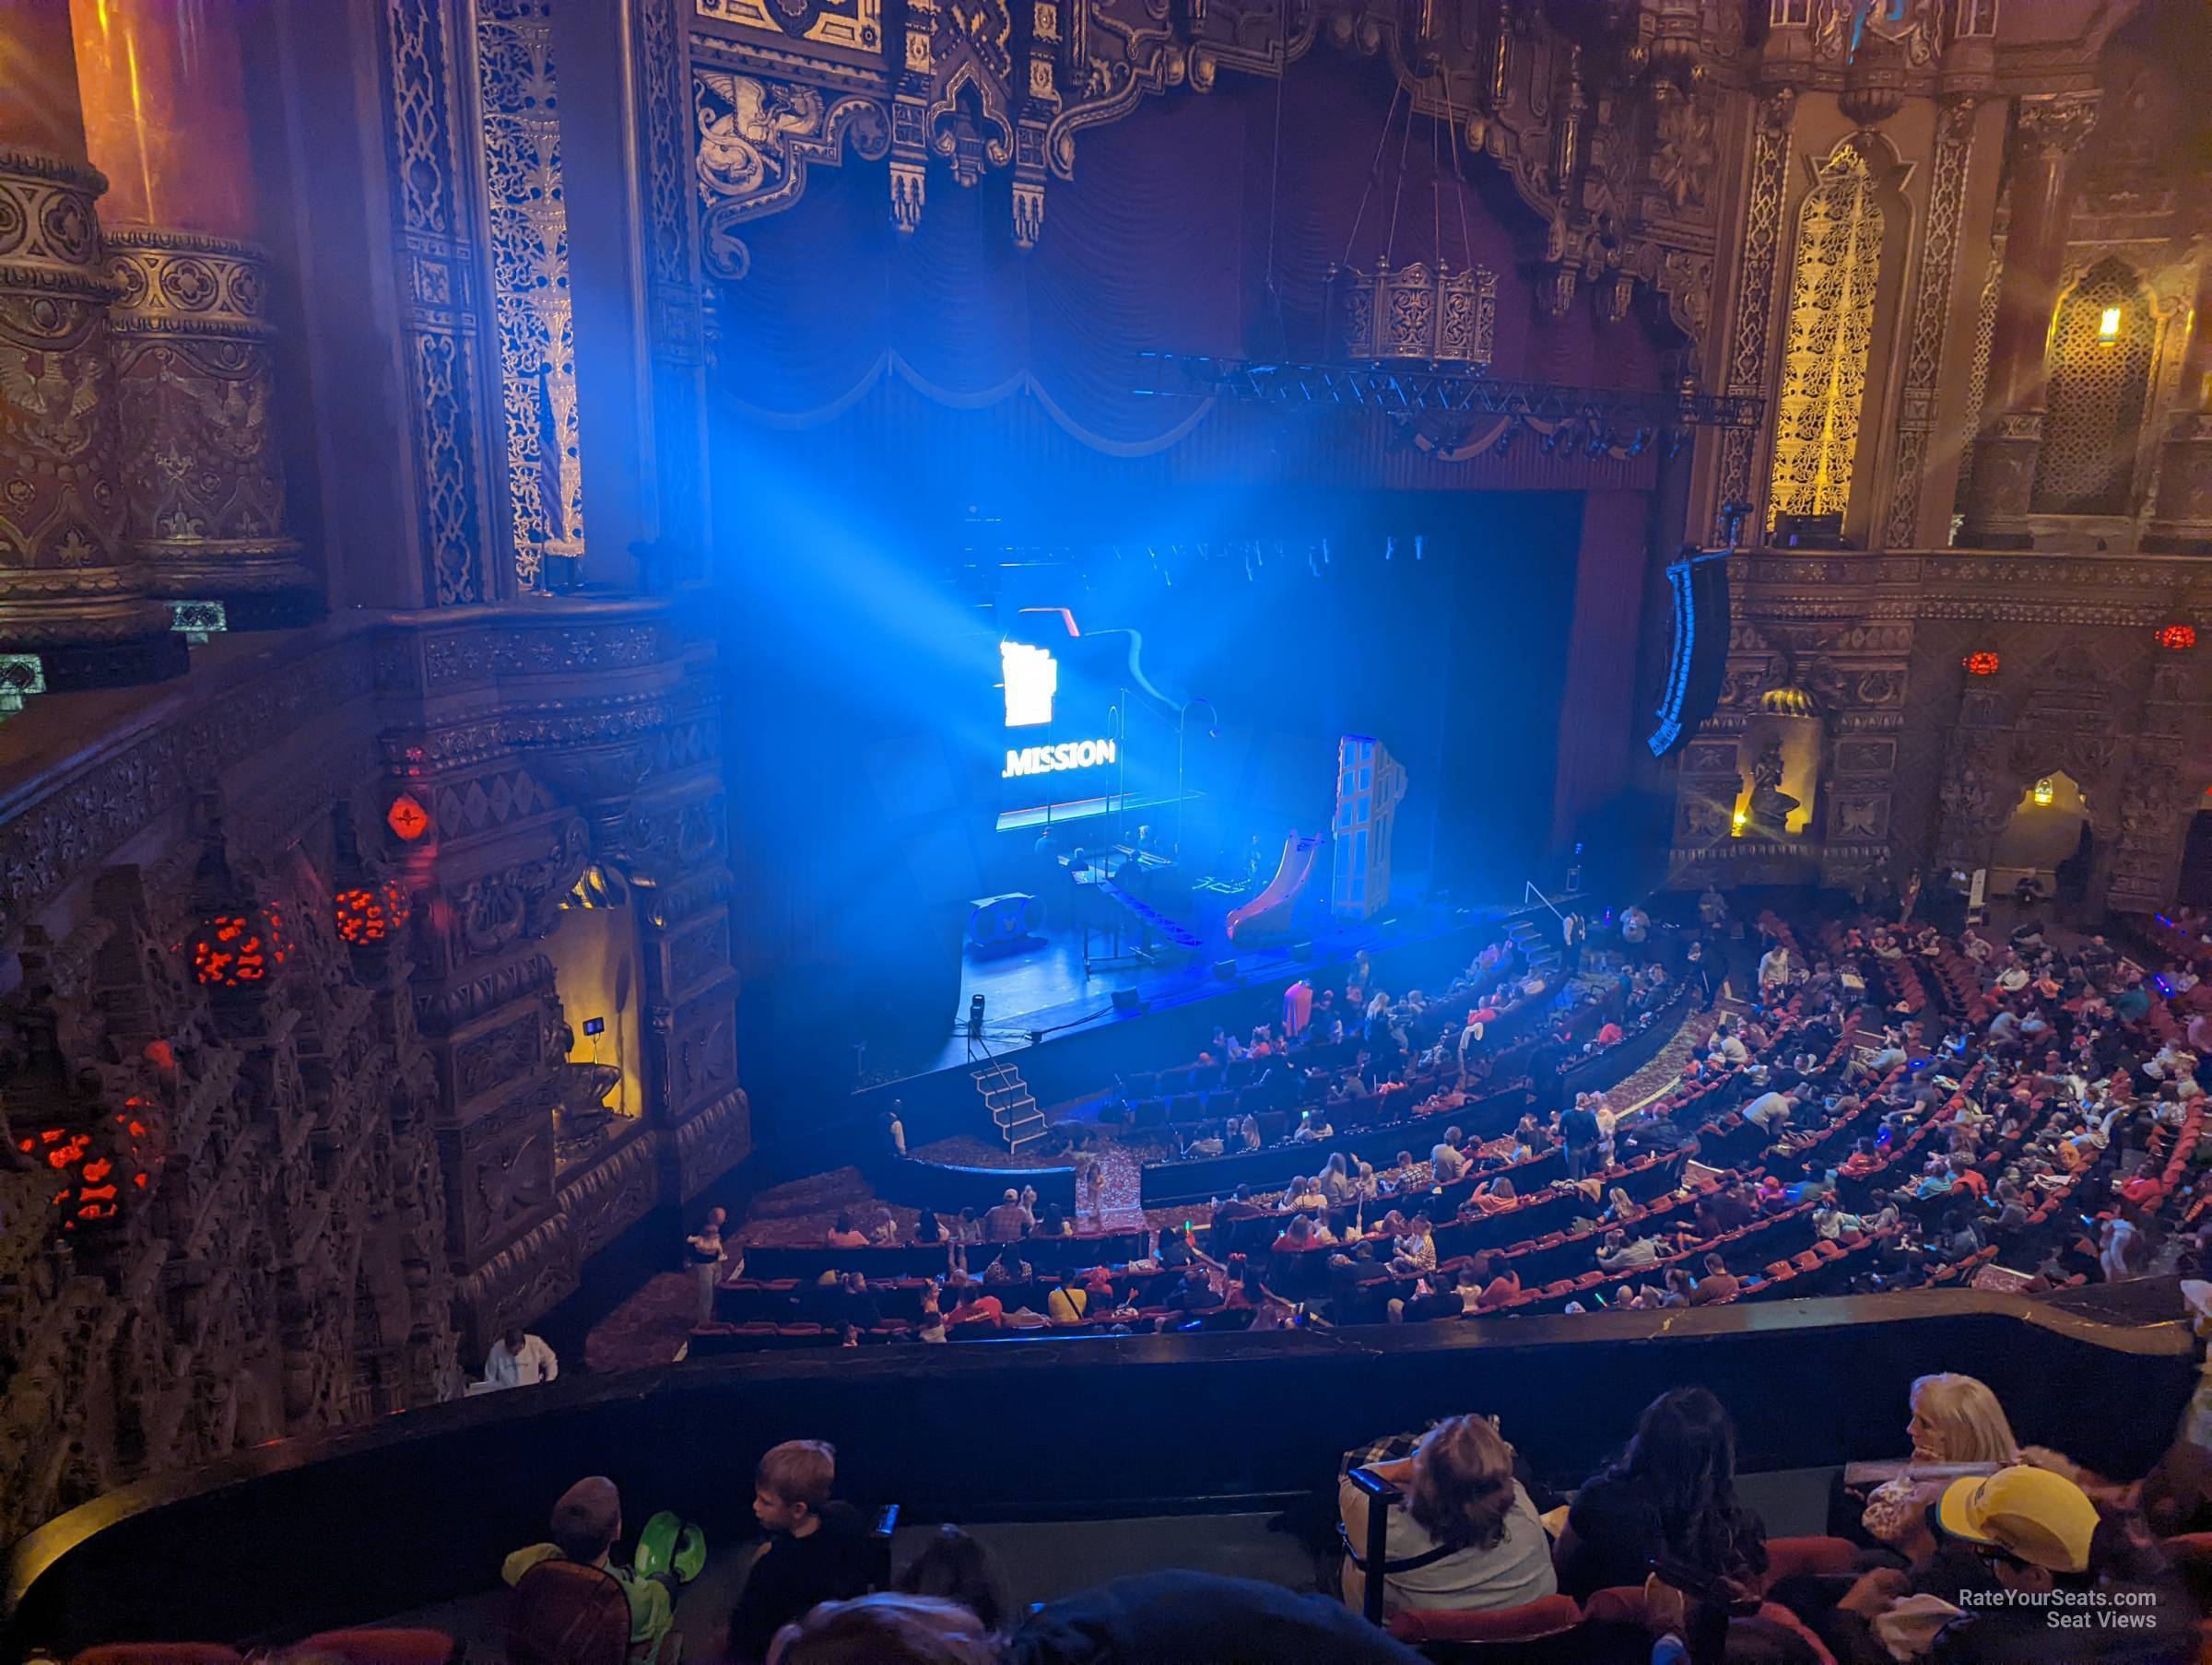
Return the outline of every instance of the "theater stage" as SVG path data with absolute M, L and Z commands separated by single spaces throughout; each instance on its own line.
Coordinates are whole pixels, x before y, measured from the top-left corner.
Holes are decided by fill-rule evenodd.
M 813 1119 L 776 1153 L 778 1171 L 805 1171 L 805 1161 L 849 1162 L 877 1148 L 880 1115 L 898 1104 L 911 1147 L 959 1132 L 989 1138 L 994 1131 L 971 1075 L 990 1056 L 1013 1062 L 1041 1106 L 1049 1107 L 1097 1093 L 1122 1070 L 1164 1066 L 1194 1058 L 1217 1024 L 1245 1029 L 1278 1016 L 1282 989 L 1301 974 L 1320 987 L 1340 987 L 1355 956 L 1364 949 L 1374 964 L 1377 985 L 1392 991 L 1444 986 L 1499 929 L 1510 909 L 1496 904 L 1441 907 L 1408 903 L 1361 923 L 1320 922 L 1290 940 L 1312 941 L 1311 958 L 1293 958 L 1287 942 L 1261 950 L 1234 950 L 1225 937 L 1206 939 L 1186 964 L 1084 974 L 1080 932 L 1055 932 L 1032 948 L 994 959 L 964 961 L 959 1011 L 947 1015 L 945 1041 L 933 1057 L 919 1058 L 906 1069 L 879 1069 L 836 1108 Z M 984 1041 L 972 1055 L 963 1028 L 967 1000 L 979 991 L 986 998 Z M 1111 999 L 1115 989 L 1134 989 L 1145 1002 L 1142 1011 L 1117 1012 Z M 1215 977 L 1213 964 L 1233 956 L 1237 971 L 1228 982 Z
M 1171 965 L 1085 971 L 1082 932 L 1075 930 L 1049 932 L 1032 946 L 986 957 L 967 952 L 959 997 L 945 1046 L 923 1071 L 966 1065 L 971 1052 L 964 1024 L 972 996 L 985 997 L 983 1038 L 994 1053 L 1025 1048 L 1038 1031 L 1047 1038 L 1136 1015 L 1116 1013 L 1112 998 L 1118 990 L 1134 990 L 1149 1009 L 1182 1005 L 1221 993 L 1227 986 L 1214 972 L 1216 963 L 1233 960 L 1240 987 L 1293 976 L 1319 966 L 1350 962 L 1362 949 L 1373 955 L 1503 917 L 1507 908 L 1501 904 L 1444 908 L 1416 904 L 1392 909 L 1370 921 L 1323 921 L 1261 948 L 1240 948 L 1218 932 L 1201 937 L 1202 948 Z M 1289 953 L 1290 941 L 1311 942 L 1311 951 L 1302 960 Z

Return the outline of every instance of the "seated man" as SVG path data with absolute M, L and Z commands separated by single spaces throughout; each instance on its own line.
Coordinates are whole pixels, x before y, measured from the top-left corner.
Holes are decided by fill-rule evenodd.
M 1704 1274 L 1697 1283 L 1689 1297 L 1690 1305 L 1697 1306 L 1712 1304 L 1724 1300 L 1737 1294 L 1743 1282 L 1729 1272 L 1724 1260 L 1718 1252 L 1707 1253 L 1704 1261 Z
M 874 1551 L 865 1521 L 850 1505 L 832 1500 L 835 1452 L 826 1442 L 794 1440 L 771 1448 L 762 1459 L 756 1476 L 755 1515 L 770 1538 L 753 1563 L 729 1624 L 728 1654 L 734 1661 L 763 1661 L 778 1631 L 822 1602 L 846 1600 L 865 1593 L 873 1577 Z
M 500 1572 L 505 1582 L 512 1587 L 542 1562 L 563 1559 L 604 1570 L 622 1587 L 629 1601 L 631 1619 L 629 1659 L 631 1665 L 656 1665 L 663 1642 L 673 1627 L 673 1601 L 665 1584 L 610 1564 L 611 1551 L 622 1533 L 619 1495 L 613 1481 L 595 1475 L 575 1483 L 556 1503 L 550 1520 L 551 1541 L 531 1545 L 507 1555 Z
M 1606 1272 L 1613 1272 L 1650 1266 L 1660 1258 L 1658 1245 L 1650 1237 L 1629 1238 L 1625 1231 L 1616 1227 L 1606 1233 L 1604 1249 L 1595 1258 L 1596 1266 Z
M 1018 1240 L 1027 1234 L 1029 1220 L 1020 1204 L 1019 1190 L 1010 1188 L 1005 1191 L 1001 1202 L 987 1211 L 982 1219 L 983 1241 L 1005 1242 Z

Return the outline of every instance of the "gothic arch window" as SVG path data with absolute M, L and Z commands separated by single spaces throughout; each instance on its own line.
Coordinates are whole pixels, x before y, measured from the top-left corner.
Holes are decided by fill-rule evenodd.
M 1853 135 L 1814 167 L 1815 183 L 1799 206 L 1786 339 L 1775 404 L 1775 433 L 1769 488 L 1769 526 L 1783 517 L 1842 516 L 1850 503 L 1866 394 L 1871 342 L 1884 269 L 1883 254 L 1890 182 L 1871 153 L 1870 135 Z
M 2054 315 L 2049 347 L 2049 380 L 2043 436 L 2031 497 L 2032 511 L 2055 514 L 2123 515 L 2131 512 L 2140 442 L 2157 357 L 2158 325 L 2150 295 L 2136 270 L 2115 257 L 2090 267 L 2063 297 Z

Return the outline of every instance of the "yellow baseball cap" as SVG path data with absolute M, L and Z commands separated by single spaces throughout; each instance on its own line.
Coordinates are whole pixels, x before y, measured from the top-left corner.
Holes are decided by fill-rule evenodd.
M 2016 1465 L 1984 1477 L 1965 1477 L 1953 1482 L 1943 1494 L 1938 1506 L 1938 1520 L 1946 1532 L 1971 1542 L 1994 1545 L 2018 1560 L 2058 1572 L 2082 1573 L 2088 1566 L 2091 1541 L 2099 1520 L 2095 1507 L 2078 1486 L 2060 1474 L 2026 1465 Z

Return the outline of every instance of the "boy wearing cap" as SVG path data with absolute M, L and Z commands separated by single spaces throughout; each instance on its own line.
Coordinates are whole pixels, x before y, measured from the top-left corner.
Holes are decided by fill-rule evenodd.
M 1938 1547 L 1906 1573 L 1885 1569 L 1866 1574 L 1838 1604 L 1827 1639 L 1842 1665 L 1924 1659 L 1934 1665 L 1995 1665 L 2001 1661 L 2129 1662 L 2134 1665 L 2196 1658 L 2194 1604 L 2160 1565 L 2146 1565 L 2117 1522 L 2100 1537 L 2098 1508 L 2074 1482 L 2053 1472 L 2022 1465 L 1955 1481 L 1927 1513 Z
M 1010 1188 L 1004 1192 L 1003 1200 L 985 1213 L 982 1223 L 982 1234 L 985 1242 L 1007 1242 L 1020 1240 L 1026 1234 L 1028 1220 L 1021 1206 L 1019 1190 Z

